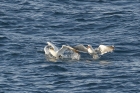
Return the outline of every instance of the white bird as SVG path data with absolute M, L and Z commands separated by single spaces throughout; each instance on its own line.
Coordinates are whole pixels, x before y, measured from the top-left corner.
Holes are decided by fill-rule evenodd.
M 73 48 L 80 52 L 88 53 L 93 56 L 94 59 L 98 59 L 100 54 L 101 55 L 102 55 L 109 52 L 113 52 L 114 48 L 114 46 L 113 46 L 99 45 L 99 47 L 94 49 L 93 49 L 91 45 L 88 45 L 86 48 L 84 45 L 80 44 L 81 45 L 78 45 L 74 47 Z
M 69 46 L 63 45 L 62 46 L 59 50 L 55 45 L 50 42 L 47 42 L 48 45 L 44 47 L 45 54 L 48 54 L 46 55 L 50 54 L 57 59 L 62 58 L 63 60 L 64 55 L 63 55 L 65 51 L 69 49 L 70 50 L 71 50 L 77 54 L 79 57 L 79 55 L 75 49 Z
M 113 52 L 115 48 L 112 44 L 112 46 L 100 45 L 98 48 L 99 52 L 100 50 L 101 55 L 102 55 L 109 52 Z

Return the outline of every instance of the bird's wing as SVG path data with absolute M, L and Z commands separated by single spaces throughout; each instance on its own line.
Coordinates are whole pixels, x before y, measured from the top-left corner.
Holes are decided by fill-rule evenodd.
M 63 53 L 69 48 L 65 45 L 61 45 L 63 46 L 59 49 L 61 50 L 56 51 L 59 53 L 57 54 L 62 54 L 63 56 Z
M 68 46 L 64 46 L 66 47 L 70 50 L 74 51 L 73 52 L 71 55 L 71 58 L 74 59 L 79 60 L 80 58 L 80 54 L 78 52 L 80 51 L 78 51 L 72 47 L 67 45 Z
M 45 54 L 49 54 L 48 46 L 45 46 L 44 49 Z
M 80 44 L 81 45 L 74 46 L 73 48 L 78 51 L 81 52 L 88 53 L 88 51 L 86 47 L 84 45 Z
M 54 49 L 54 51 L 58 51 L 58 49 L 55 45 L 50 42 L 48 42 L 46 43 Z
M 113 52 L 114 48 L 114 46 L 109 46 L 103 45 L 99 45 L 99 47 L 98 48 L 101 53 L 101 55 L 102 55 L 109 52 Z
M 67 50 L 71 50 L 76 53 L 78 53 L 78 51 L 70 46 L 66 45 L 62 45 L 62 46 L 58 52 L 58 53 L 62 54 Z

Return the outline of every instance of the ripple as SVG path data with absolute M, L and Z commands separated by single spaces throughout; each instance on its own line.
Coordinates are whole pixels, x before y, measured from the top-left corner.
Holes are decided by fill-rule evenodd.
M 1 88 L 0 92 L 4 93 L 5 92 L 11 93 L 20 92 L 38 92 L 43 93 L 47 92 L 74 93 L 92 93 L 90 92 L 97 93 L 135 93 L 139 92 L 139 86 L 140 82 L 139 75 L 140 71 L 139 44 L 140 39 L 139 36 L 139 25 L 140 20 L 139 15 L 139 1 L 131 1 L 123 0 L 125 1 L 107 0 L 66 0 L 68 1 L 60 0 L 47 0 L 49 1 L 41 0 L 25 0 L 21 1 L 17 0 L 8 0 L 0 1 L 0 32 L 0 56 L 1 60 L 0 65 L 0 88 Z M 51 62 L 45 59 L 44 53 L 43 49 L 47 41 L 51 41 L 55 43 L 59 47 L 64 44 L 74 46 L 78 44 L 90 44 L 97 48 L 99 44 L 115 45 L 115 51 L 112 53 L 104 55 L 98 60 L 94 60 L 85 53 L 81 54 L 82 58 L 78 61 L 74 60 L 58 60 L 58 62 Z
M 53 66 L 48 66 L 42 69 L 49 71 L 48 72 L 50 71 L 53 72 L 63 72 L 67 71 L 67 69 L 63 67 L 56 65 L 51 65 Z
M 0 35 L 0 39 L 1 41 L 4 40 L 8 40 L 8 38 L 6 36 Z

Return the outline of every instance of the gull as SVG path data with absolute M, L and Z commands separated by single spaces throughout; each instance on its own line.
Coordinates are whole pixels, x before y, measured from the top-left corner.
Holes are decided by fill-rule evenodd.
M 93 48 L 91 45 L 88 45 L 86 48 L 84 45 L 80 44 L 81 45 L 78 45 L 74 47 L 73 48 L 77 50 L 79 52 L 89 53 L 92 57 L 93 56 L 94 59 L 98 59 L 99 57 L 99 55 L 101 55 L 105 54 L 109 52 L 113 52 L 114 48 L 114 46 L 113 46 L 99 45 L 99 47 L 94 49 Z
M 59 49 L 52 43 L 51 42 L 47 42 L 48 45 L 44 47 L 44 50 L 46 55 L 50 54 L 57 59 L 60 59 L 58 58 L 63 59 L 64 57 L 64 55 L 63 55 L 66 50 L 72 50 L 73 51 L 75 55 L 79 56 L 78 52 L 76 52 L 78 51 L 73 48 L 67 45 L 61 45 L 63 46 Z M 78 58 L 79 60 L 79 57 Z

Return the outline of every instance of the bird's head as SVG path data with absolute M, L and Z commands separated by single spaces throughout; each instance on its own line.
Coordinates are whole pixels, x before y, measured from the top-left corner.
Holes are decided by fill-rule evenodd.
M 87 49 L 90 49 L 91 47 L 91 45 L 87 45 Z
M 115 49 L 114 45 L 108 47 L 113 50 Z

